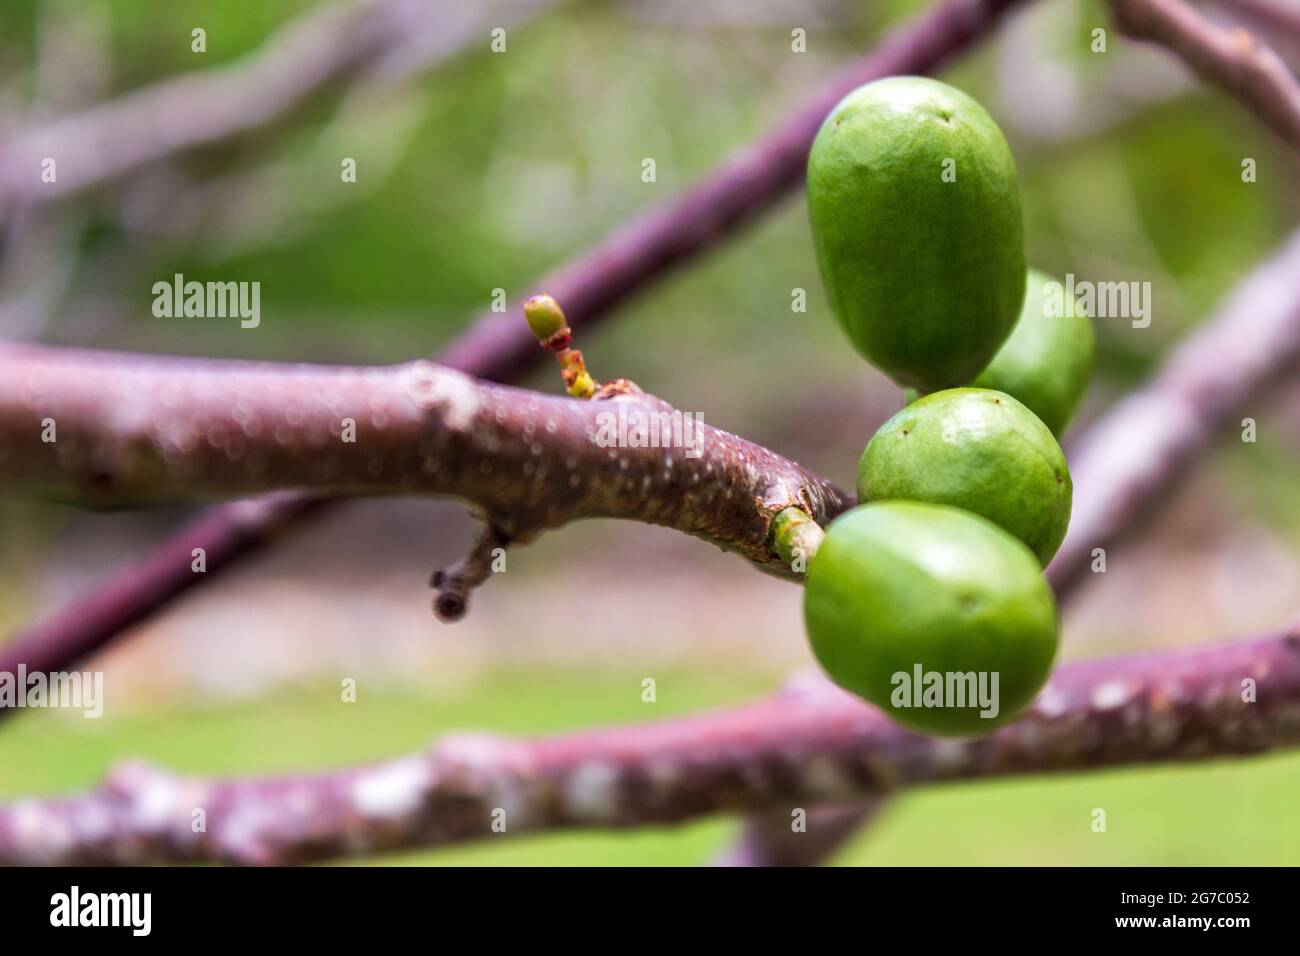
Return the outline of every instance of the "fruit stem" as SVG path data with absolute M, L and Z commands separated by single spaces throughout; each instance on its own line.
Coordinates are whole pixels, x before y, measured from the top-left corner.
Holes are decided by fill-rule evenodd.
M 825 535 L 824 531 L 809 514 L 800 508 L 791 506 L 780 511 L 773 519 L 770 532 L 772 547 L 785 563 L 798 573 L 803 573 L 816 554 Z
M 572 331 L 558 302 L 549 293 L 541 293 L 526 300 L 523 305 L 524 314 L 530 328 L 542 347 L 555 353 L 568 394 L 575 397 L 589 399 L 597 390 L 599 385 L 586 369 L 581 351 L 569 348 L 572 338 Z

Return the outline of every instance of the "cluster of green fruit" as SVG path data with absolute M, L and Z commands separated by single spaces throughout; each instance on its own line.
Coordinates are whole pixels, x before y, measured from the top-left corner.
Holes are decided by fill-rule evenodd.
M 1001 131 L 977 101 L 946 84 L 919 77 L 896 77 L 862 86 L 835 106 L 814 141 L 808 167 L 808 199 L 817 255 L 832 309 L 859 353 L 909 391 L 907 405 L 880 428 L 863 453 L 857 474 L 861 504 L 831 523 L 807 569 L 804 615 L 812 649 L 831 678 L 911 727 L 934 734 L 975 734 L 1005 723 L 1031 702 L 1047 679 L 1057 648 L 1060 618 L 1042 571 L 1064 538 L 1071 509 L 1071 477 L 1057 439 L 1079 402 L 1092 365 L 1093 333 L 1087 317 L 1044 314 L 1045 276 L 1026 268 L 1016 166 Z M 975 699 L 976 678 L 990 677 L 996 701 Z

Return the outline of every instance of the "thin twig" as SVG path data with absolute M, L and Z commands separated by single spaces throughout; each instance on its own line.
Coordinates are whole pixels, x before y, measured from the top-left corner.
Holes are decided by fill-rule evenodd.
M 464 48 L 467 38 L 486 29 L 482 11 L 415 0 L 359 0 L 319 8 L 282 28 L 257 52 L 232 64 L 175 77 L 18 134 L 0 150 L 0 222 L 10 205 L 66 198 L 185 151 L 244 136 L 266 128 L 294 113 L 313 99 L 364 74 L 385 71 L 401 77 Z M 492 25 L 510 25 L 546 6 L 543 0 L 507 0 L 494 6 Z M 42 179 L 42 161 L 56 159 L 57 179 Z
M 1300 41 L 1300 7 L 1296 6 L 1292 0 L 1218 0 L 1225 9 L 1244 14 L 1250 19 L 1273 31 L 1281 33 L 1284 40 L 1293 44 Z
M 433 608 L 439 619 L 445 622 L 453 622 L 462 618 L 468 609 L 470 592 L 482 584 L 490 577 L 497 555 L 511 544 L 511 538 L 489 523 L 478 535 L 469 553 L 449 568 L 435 571 L 429 583 L 438 593 L 433 603 Z
M 1173 52 L 1204 80 L 1234 96 L 1295 149 L 1300 149 L 1300 85 L 1280 57 L 1253 35 L 1242 28 L 1220 26 L 1180 0 L 1109 0 L 1117 25 L 1127 36 L 1159 44 Z
M 1066 539 L 1047 572 L 1060 598 L 1072 591 L 1087 574 L 1095 549 L 1108 549 L 1142 528 L 1214 440 L 1254 408 L 1259 408 L 1274 386 L 1295 372 L 1300 363 L 1300 234 L 1297 230 L 1280 249 L 1241 283 L 1214 317 L 1197 330 L 1170 355 L 1147 385 L 1119 402 L 1090 429 L 1072 451 L 1070 466 L 1074 482 L 1073 512 Z

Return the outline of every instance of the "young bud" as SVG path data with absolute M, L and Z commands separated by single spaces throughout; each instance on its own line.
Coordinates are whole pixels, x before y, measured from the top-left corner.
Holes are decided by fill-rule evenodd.
M 534 335 L 544 345 L 557 334 L 566 329 L 567 323 L 565 316 L 557 301 L 549 293 L 541 293 L 526 300 L 523 306 L 525 317 Z

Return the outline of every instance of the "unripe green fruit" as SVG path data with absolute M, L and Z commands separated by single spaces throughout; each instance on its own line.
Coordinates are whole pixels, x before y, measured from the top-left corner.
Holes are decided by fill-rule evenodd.
M 1059 437 L 1065 430 L 1077 409 L 1088 382 L 1094 361 L 1095 337 L 1091 322 L 1080 307 L 1068 311 L 1063 305 L 1060 316 L 1050 312 L 1046 288 L 1055 284 L 1047 275 L 1036 270 L 1028 270 L 1025 302 L 1012 334 L 999 350 L 989 365 L 971 384 L 975 386 L 1003 391 L 1025 404 Z M 910 404 L 920 396 L 916 389 L 907 387 L 904 391 L 903 406 Z
M 1048 428 L 1024 405 L 1003 392 L 965 387 L 934 393 L 910 404 L 890 418 L 871 439 L 859 463 L 857 489 L 862 501 L 909 500 L 956 506 L 985 517 L 1027 544 L 1045 567 L 1065 536 L 1071 511 L 1072 484 L 1064 454 Z
M 1058 644 L 1058 618 L 1054 600 L 1033 556 L 1023 544 L 987 520 L 956 508 L 911 502 L 889 502 L 856 507 L 832 523 L 807 572 L 804 605 L 805 624 L 815 656 L 835 683 L 877 705 L 903 725 L 935 735 L 970 735 L 986 732 L 1008 721 L 1031 702 L 1047 679 Z M 942 675 L 938 704 L 923 692 L 933 688 L 933 674 Z
M 831 111 L 812 145 L 807 172 L 809 211 L 820 268 L 832 308 L 859 353 L 901 385 L 932 391 L 969 383 L 989 362 L 1012 330 L 1024 297 L 1025 258 L 1016 166 L 1001 131 L 980 105 L 964 93 L 938 81 L 919 77 L 893 77 L 867 84 L 847 96 Z
M 1026 405 L 1058 436 L 1062 434 L 1077 409 L 1092 370 L 1095 340 L 1091 321 L 1077 307 L 1071 311 L 1063 307 L 1059 311 L 1075 314 L 1045 314 L 1045 289 L 1055 281 L 1038 270 L 1030 270 L 1027 279 L 1025 302 L 1012 334 L 987 367 L 973 382 L 975 386 L 999 390 L 1011 395 Z

